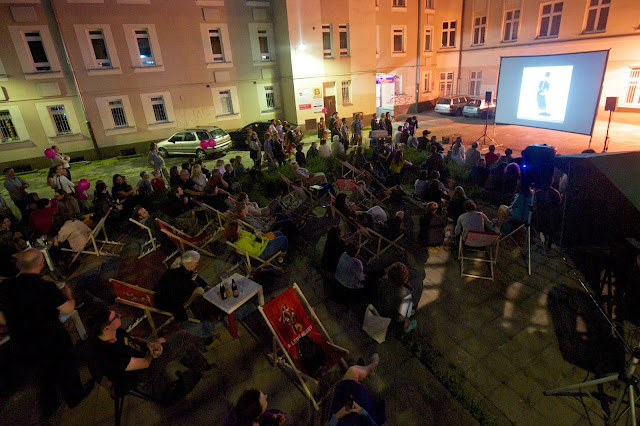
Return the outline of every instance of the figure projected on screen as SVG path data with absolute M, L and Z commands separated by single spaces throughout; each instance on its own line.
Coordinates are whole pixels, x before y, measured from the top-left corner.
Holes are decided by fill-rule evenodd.
M 550 72 L 546 72 L 544 78 L 539 82 L 538 87 L 537 97 L 538 111 L 538 115 L 547 117 L 551 115 L 547 111 L 547 95 L 549 94 L 550 86 L 549 80 L 550 76 Z

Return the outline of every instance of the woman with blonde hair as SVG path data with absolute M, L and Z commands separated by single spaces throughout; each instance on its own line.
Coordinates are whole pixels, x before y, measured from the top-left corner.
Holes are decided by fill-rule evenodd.
M 201 166 L 197 164 L 195 164 L 192 168 L 191 173 L 191 177 L 195 182 L 198 185 L 202 188 L 206 187 L 207 183 L 207 179 L 202 170 Z

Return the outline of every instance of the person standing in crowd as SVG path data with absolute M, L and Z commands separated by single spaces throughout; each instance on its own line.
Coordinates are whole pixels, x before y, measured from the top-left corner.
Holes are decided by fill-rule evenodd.
M 21 178 L 16 176 L 15 171 L 13 167 L 6 167 L 3 172 L 5 176 L 4 186 L 9 193 L 11 199 L 21 212 L 25 211 L 28 204 L 28 195 L 25 189 L 29 187 L 29 185 L 26 181 Z M 23 217 L 23 220 L 28 220 L 28 218 Z
M 350 142 L 349 135 L 349 127 L 346 122 L 346 118 L 342 118 L 341 121 L 340 132 L 341 140 L 344 146 L 346 152 L 347 149 L 348 151 L 349 145 L 349 140 Z
M 38 249 L 28 249 L 20 254 L 18 260 L 19 274 L 15 277 L 4 280 L 0 289 L 0 329 L 8 330 L 11 335 L 12 359 L 17 377 L 25 378 L 34 373 L 39 390 L 40 408 L 44 417 L 48 417 L 55 412 L 59 404 L 57 392 L 59 390 L 68 406 L 72 408 L 78 405 L 92 390 L 94 382 L 90 381 L 83 387 L 75 362 L 75 357 L 71 340 L 64 326 L 59 320 L 59 314 L 71 314 L 75 309 L 75 301 L 69 287 L 65 286 L 59 290 L 54 282 L 47 281 L 39 276 L 46 262 L 43 255 Z
M 52 148 L 55 153 L 55 157 L 51 158 L 51 162 L 52 166 L 62 166 L 68 179 L 71 180 L 71 176 L 70 169 L 71 167 L 69 163 L 70 157 L 60 152 L 59 146 L 54 145 Z
M 48 182 L 49 186 L 54 190 L 61 189 L 70 194 L 75 194 L 75 187 L 72 182 L 68 179 L 65 171 L 62 166 L 58 165 L 59 166 L 53 166 L 50 168 Z
M 262 147 L 257 132 L 252 131 L 249 144 L 250 153 L 250 157 L 253 161 L 254 165 L 253 166 L 253 170 L 257 171 L 261 171 Z
M 389 136 L 391 136 L 393 131 L 392 124 L 392 119 L 390 113 L 391 112 L 386 112 L 385 115 L 385 127 Z
M 354 120 L 355 122 L 356 123 L 352 124 L 353 136 L 353 144 L 356 145 L 360 146 L 361 145 L 363 141 L 362 137 L 362 133 L 364 126 L 363 118 L 363 114 L 359 113 Z
M 151 167 L 153 167 L 154 171 L 160 171 L 167 182 L 169 182 L 170 178 L 169 173 L 166 168 L 164 158 L 160 154 L 156 143 L 152 142 L 150 145 L 150 150 L 148 154 L 148 162 Z
M 320 119 L 317 128 L 317 133 L 318 137 L 322 136 L 327 129 L 326 128 L 324 117 L 320 117 Z

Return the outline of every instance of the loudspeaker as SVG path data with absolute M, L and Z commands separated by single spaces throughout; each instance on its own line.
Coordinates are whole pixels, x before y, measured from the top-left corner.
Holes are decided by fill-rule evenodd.
M 485 102 L 490 103 L 492 100 L 493 92 L 491 91 L 486 91 L 485 94 Z
M 607 97 L 605 103 L 605 111 L 608 111 L 615 112 L 617 105 L 618 101 L 618 97 Z

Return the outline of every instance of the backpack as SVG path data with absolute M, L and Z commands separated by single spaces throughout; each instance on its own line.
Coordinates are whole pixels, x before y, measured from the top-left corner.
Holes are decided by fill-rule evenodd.
M 308 336 L 304 336 L 299 340 L 298 347 L 298 358 L 310 376 L 315 376 L 324 365 L 326 360 L 326 356 L 321 346 Z

